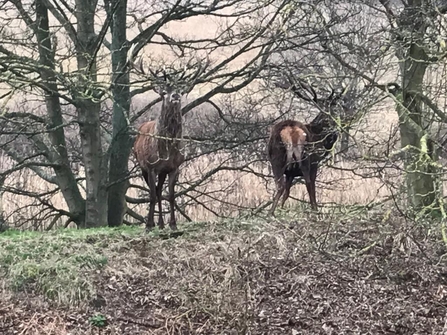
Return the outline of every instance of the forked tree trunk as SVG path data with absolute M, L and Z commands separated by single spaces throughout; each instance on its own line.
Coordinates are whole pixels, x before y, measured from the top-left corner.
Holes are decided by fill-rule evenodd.
M 76 97 L 77 109 L 86 181 L 86 208 L 85 227 L 90 227 L 103 226 L 107 225 L 107 193 L 106 191 L 107 167 L 104 161 L 101 139 L 100 124 L 100 103 L 95 99 L 96 91 L 94 86 L 97 81 L 96 54 L 95 45 L 96 36 L 94 26 L 94 20 L 97 2 L 94 0 L 76 0 L 77 38 L 77 43 L 76 47 L 77 57 L 79 87 L 75 93 Z
M 128 125 L 130 104 L 129 75 L 125 66 L 128 48 L 126 34 L 126 28 L 127 0 L 118 0 L 120 1 L 113 15 L 111 30 L 112 30 L 112 67 L 114 75 L 114 85 L 112 90 L 114 99 L 112 124 L 113 128 L 113 133 L 110 151 L 109 176 L 110 187 L 108 189 L 108 226 L 118 226 L 122 224 L 127 207 L 125 196 L 128 186 L 128 162 L 131 150 L 132 143 Z
M 47 134 L 51 143 L 50 151 L 46 157 L 55 165 L 54 170 L 58 184 L 66 202 L 74 222 L 79 226 L 84 225 L 85 213 L 85 202 L 79 190 L 75 177 L 72 172 L 70 167 L 64 129 L 61 125 L 63 124 L 63 119 L 60 101 L 57 95 L 58 89 L 54 72 L 55 67 L 54 62 L 54 53 L 51 41 L 49 28 L 48 11 L 42 0 L 36 0 L 36 33 L 39 49 L 39 61 L 41 65 L 40 70 L 41 79 L 49 90 L 45 95 L 45 100 L 48 116 L 48 127 L 53 130 Z

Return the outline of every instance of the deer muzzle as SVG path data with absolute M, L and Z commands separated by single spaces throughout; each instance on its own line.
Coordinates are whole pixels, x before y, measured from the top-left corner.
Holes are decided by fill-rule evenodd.
M 172 94 L 170 101 L 171 99 L 171 103 L 180 103 L 181 97 L 178 93 L 173 93 L 175 94 Z

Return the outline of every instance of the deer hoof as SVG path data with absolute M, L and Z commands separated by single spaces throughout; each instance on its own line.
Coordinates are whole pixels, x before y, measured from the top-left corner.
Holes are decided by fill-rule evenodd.
M 146 229 L 145 227 L 146 232 L 148 232 L 152 231 L 155 227 L 155 226 L 154 222 L 151 222 L 147 221 L 146 224 Z

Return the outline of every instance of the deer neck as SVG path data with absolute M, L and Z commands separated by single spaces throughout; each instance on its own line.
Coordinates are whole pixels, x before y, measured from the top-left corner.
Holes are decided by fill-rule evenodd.
M 325 112 L 321 111 L 309 124 L 309 126 L 314 134 L 321 134 L 334 131 L 335 127 L 335 123 L 330 115 L 329 115 Z
M 182 135 L 182 120 L 181 107 L 180 105 L 174 106 L 167 106 L 163 105 L 160 116 L 157 122 L 157 129 L 159 137 L 174 138 L 180 138 Z
M 336 125 L 332 117 L 324 112 L 320 112 L 308 125 L 309 130 L 310 130 L 313 142 L 318 143 L 323 146 L 327 150 L 331 150 L 336 142 L 338 137 L 338 133 L 336 129 Z M 322 157 L 326 156 L 328 153 L 326 150 L 322 155 Z

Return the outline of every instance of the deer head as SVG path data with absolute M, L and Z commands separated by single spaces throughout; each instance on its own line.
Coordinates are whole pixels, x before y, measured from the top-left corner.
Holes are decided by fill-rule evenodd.
M 162 73 L 162 77 L 159 76 L 157 72 L 150 71 L 153 77 L 155 82 L 154 91 L 161 96 L 163 102 L 163 106 L 168 107 L 180 107 L 181 102 L 181 98 L 183 94 L 183 90 L 178 86 L 166 72 L 166 68 L 163 68 Z
M 194 86 L 197 80 L 205 71 L 209 64 L 209 58 L 204 63 L 203 60 L 197 60 L 194 65 L 191 58 L 182 70 L 178 70 L 171 68 L 168 75 L 165 65 L 162 70 L 153 71 L 149 66 L 149 74 L 147 74 L 143 67 L 143 61 L 140 56 L 139 66 L 136 66 L 134 62 L 134 54 L 135 44 L 130 47 L 128 53 L 127 64 L 138 73 L 153 82 L 153 90 L 161 96 L 164 104 L 180 105 L 181 98 L 185 93 L 189 93 Z
M 274 83 L 276 87 L 279 87 L 285 89 L 289 89 L 298 97 L 305 101 L 313 103 L 320 111 L 320 112 L 317 116 L 311 123 L 319 123 L 324 119 L 331 118 L 331 116 L 341 116 L 341 114 L 346 114 L 341 112 L 339 107 L 344 110 L 347 107 L 344 101 L 344 96 L 346 89 L 342 88 L 341 92 L 336 92 L 332 87 L 329 96 L 323 98 L 318 96 L 315 90 L 311 85 L 300 79 L 293 78 L 290 74 L 286 74 L 284 77 Z

